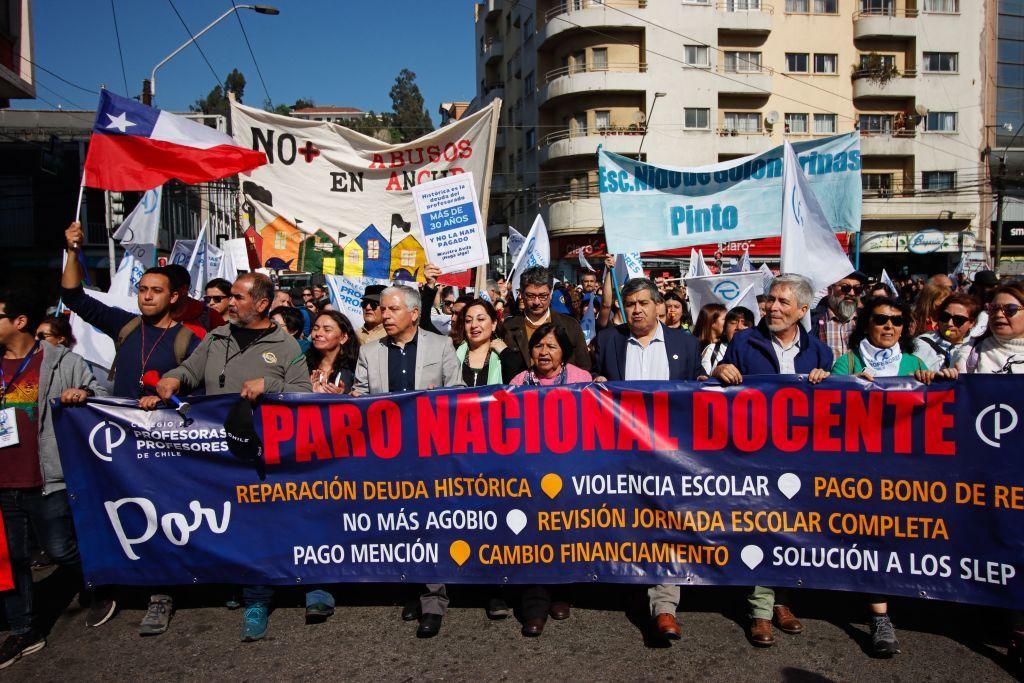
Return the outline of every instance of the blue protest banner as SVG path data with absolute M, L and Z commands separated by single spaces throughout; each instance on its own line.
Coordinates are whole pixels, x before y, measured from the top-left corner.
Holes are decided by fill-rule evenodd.
M 724 388 L 712 383 L 625 383 L 564 387 L 459 389 L 350 399 L 319 395 L 268 396 L 255 412 L 265 451 L 259 463 L 227 445 L 224 418 L 237 397 L 197 398 L 187 423 L 171 410 L 148 413 L 114 398 L 56 411 L 56 427 L 87 579 L 94 584 L 164 584 L 206 582 L 301 584 L 360 581 L 480 583 L 608 582 L 796 586 L 931 598 L 1014 608 L 1024 607 L 1024 474 L 1016 460 L 1024 398 L 1019 379 L 1002 376 L 970 376 L 926 387 L 908 379 L 864 380 L 834 377 L 815 387 L 797 377 L 747 378 L 742 386 Z
M 598 151 L 600 199 L 607 245 L 611 253 L 664 250 L 716 242 L 740 241 L 781 234 L 783 174 L 783 146 L 778 146 L 760 154 L 701 167 L 679 168 L 653 165 L 602 150 Z M 859 232 L 861 220 L 861 158 L 859 132 L 793 143 L 800 164 L 833 229 L 838 232 Z

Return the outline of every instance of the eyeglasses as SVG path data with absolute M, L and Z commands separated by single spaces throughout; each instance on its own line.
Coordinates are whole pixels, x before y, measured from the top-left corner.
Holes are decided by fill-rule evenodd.
M 225 295 L 209 295 L 201 297 L 205 304 L 213 303 L 218 304 L 228 297 Z
M 548 300 L 550 296 L 550 293 L 532 294 L 528 294 L 524 293 L 523 298 L 527 301 L 533 301 L 542 302 Z
M 302 295 L 303 298 L 313 298 L 313 294 L 311 293 L 303 292 Z
M 903 315 L 896 315 L 872 314 L 871 319 L 872 323 L 880 327 L 884 326 L 888 323 L 891 322 L 894 327 L 902 327 L 905 321 Z
M 376 302 L 368 300 L 362 300 L 360 303 L 361 308 L 366 308 L 368 307 L 374 310 L 378 309 L 380 305 Z
M 845 294 L 854 294 L 858 295 L 862 293 L 863 289 L 862 285 L 838 285 L 837 288 L 839 291 Z
M 990 316 L 1003 312 L 1007 318 L 1013 318 L 1023 307 L 1017 304 L 997 304 L 989 303 L 984 307 Z
M 942 312 L 938 314 L 937 319 L 939 323 L 947 324 L 952 321 L 955 327 L 960 327 L 967 323 L 970 319 L 969 317 L 960 315 L 953 315 L 947 312 Z

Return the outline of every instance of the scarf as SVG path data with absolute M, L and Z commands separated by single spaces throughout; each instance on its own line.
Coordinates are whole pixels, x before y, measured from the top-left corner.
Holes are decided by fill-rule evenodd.
M 888 349 L 882 349 L 874 346 L 865 338 L 860 342 L 859 351 L 862 360 L 873 376 L 888 377 L 898 376 L 901 361 L 903 354 L 898 344 Z
M 993 335 L 978 344 L 977 365 L 974 372 L 988 374 L 1024 374 L 1024 338 L 1001 340 Z

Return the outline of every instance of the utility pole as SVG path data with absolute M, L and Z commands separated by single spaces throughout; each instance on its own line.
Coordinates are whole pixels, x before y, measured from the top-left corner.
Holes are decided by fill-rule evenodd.
M 148 79 L 143 79 L 142 94 L 141 99 L 143 105 L 152 106 L 152 82 Z
M 998 276 L 1002 252 L 1003 230 L 1003 213 L 1004 207 L 1005 185 L 1004 179 L 1006 167 L 1005 154 L 1000 157 L 998 178 L 996 179 L 997 203 L 996 240 L 993 264 L 993 269 Z

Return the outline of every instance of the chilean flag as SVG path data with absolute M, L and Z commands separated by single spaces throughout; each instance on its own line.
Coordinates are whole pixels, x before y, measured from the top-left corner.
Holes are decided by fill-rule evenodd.
M 239 146 L 231 137 L 212 128 L 171 113 L 150 107 L 107 91 L 102 89 L 85 164 L 83 184 L 89 187 L 117 191 L 146 191 L 175 178 L 187 184 L 193 184 L 215 180 L 253 169 L 267 163 L 266 154 Z

